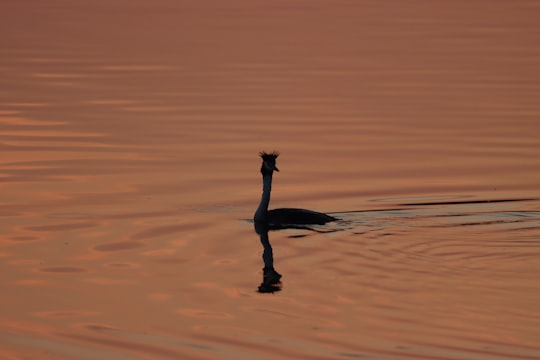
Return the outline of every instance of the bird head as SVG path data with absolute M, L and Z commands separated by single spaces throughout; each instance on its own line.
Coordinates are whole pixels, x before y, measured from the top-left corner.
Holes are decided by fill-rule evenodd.
M 279 171 L 279 170 L 276 165 L 276 160 L 279 155 L 279 152 L 275 151 L 271 152 L 273 153 L 260 152 L 259 155 L 262 159 L 263 161 L 261 167 L 261 172 L 263 175 L 266 174 L 272 174 L 273 171 Z

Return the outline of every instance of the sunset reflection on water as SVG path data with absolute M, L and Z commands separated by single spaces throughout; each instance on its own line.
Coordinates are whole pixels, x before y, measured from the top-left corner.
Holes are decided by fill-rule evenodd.
M 540 358 L 540 280 L 540 144 L 539 1 L 504 2 L 292 1 L 116 1 L 104 3 L 62 0 L 52 3 L 9 2 L 1 11 L 0 162 L 0 279 L 3 285 L 0 318 L 0 358 L 77 359 L 181 358 L 192 359 L 533 359 Z M 270 207 L 299 207 L 329 213 L 340 221 L 308 229 L 256 229 L 251 219 L 261 197 L 259 151 L 281 151 Z M 271 243 L 273 265 L 282 277 L 271 293 L 260 293 L 266 257 L 261 257 Z

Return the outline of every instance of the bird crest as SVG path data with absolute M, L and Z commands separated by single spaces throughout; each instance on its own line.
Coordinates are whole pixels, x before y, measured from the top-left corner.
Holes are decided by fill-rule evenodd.
M 259 154 L 259 155 L 265 162 L 268 161 L 270 162 L 273 161 L 275 162 L 275 158 L 276 160 L 279 155 L 279 153 L 278 151 L 274 151 L 271 153 L 269 153 L 262 151 Z

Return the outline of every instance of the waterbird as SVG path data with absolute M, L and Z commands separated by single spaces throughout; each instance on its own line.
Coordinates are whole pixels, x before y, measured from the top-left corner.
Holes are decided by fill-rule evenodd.
M 292 208 L 280 208 L 268 211 L 272 184 L 273 171 L 280 172 L 276 165 L 276 160 L 280 153 L 274 150 L 272 153 L 260 152 L 259 155 L 262 159 L 261 172 L 263 179 L 263 190 L 260 203 L 254 215 L 254 222 L 263 222 L 277 228 L 282 227 L 287 227 L 287 225 L 322 225 L 338 219 L 326 214 L 306 209 Z

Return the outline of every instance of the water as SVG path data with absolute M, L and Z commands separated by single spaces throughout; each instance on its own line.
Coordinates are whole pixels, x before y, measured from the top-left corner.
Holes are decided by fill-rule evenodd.
M 50 3 L 7 2 L 1 11 L 0 164 L 0 282 L 0 357 L 54 359 L 178 359 L 536 359 L 540 357 L 540 159 L 539 2 L 321 1 L 228 1 L 117 1 L 104 3 L 61 1 Z M 268 232 L 276 270 L 284 276 L 277 292 L 260 293 L 263 246 L 250 220 L 261 196 L 258 151 L 280 150 L 270 207 L 299 207 L 332 213 L 341 220 L 321 227 Z

